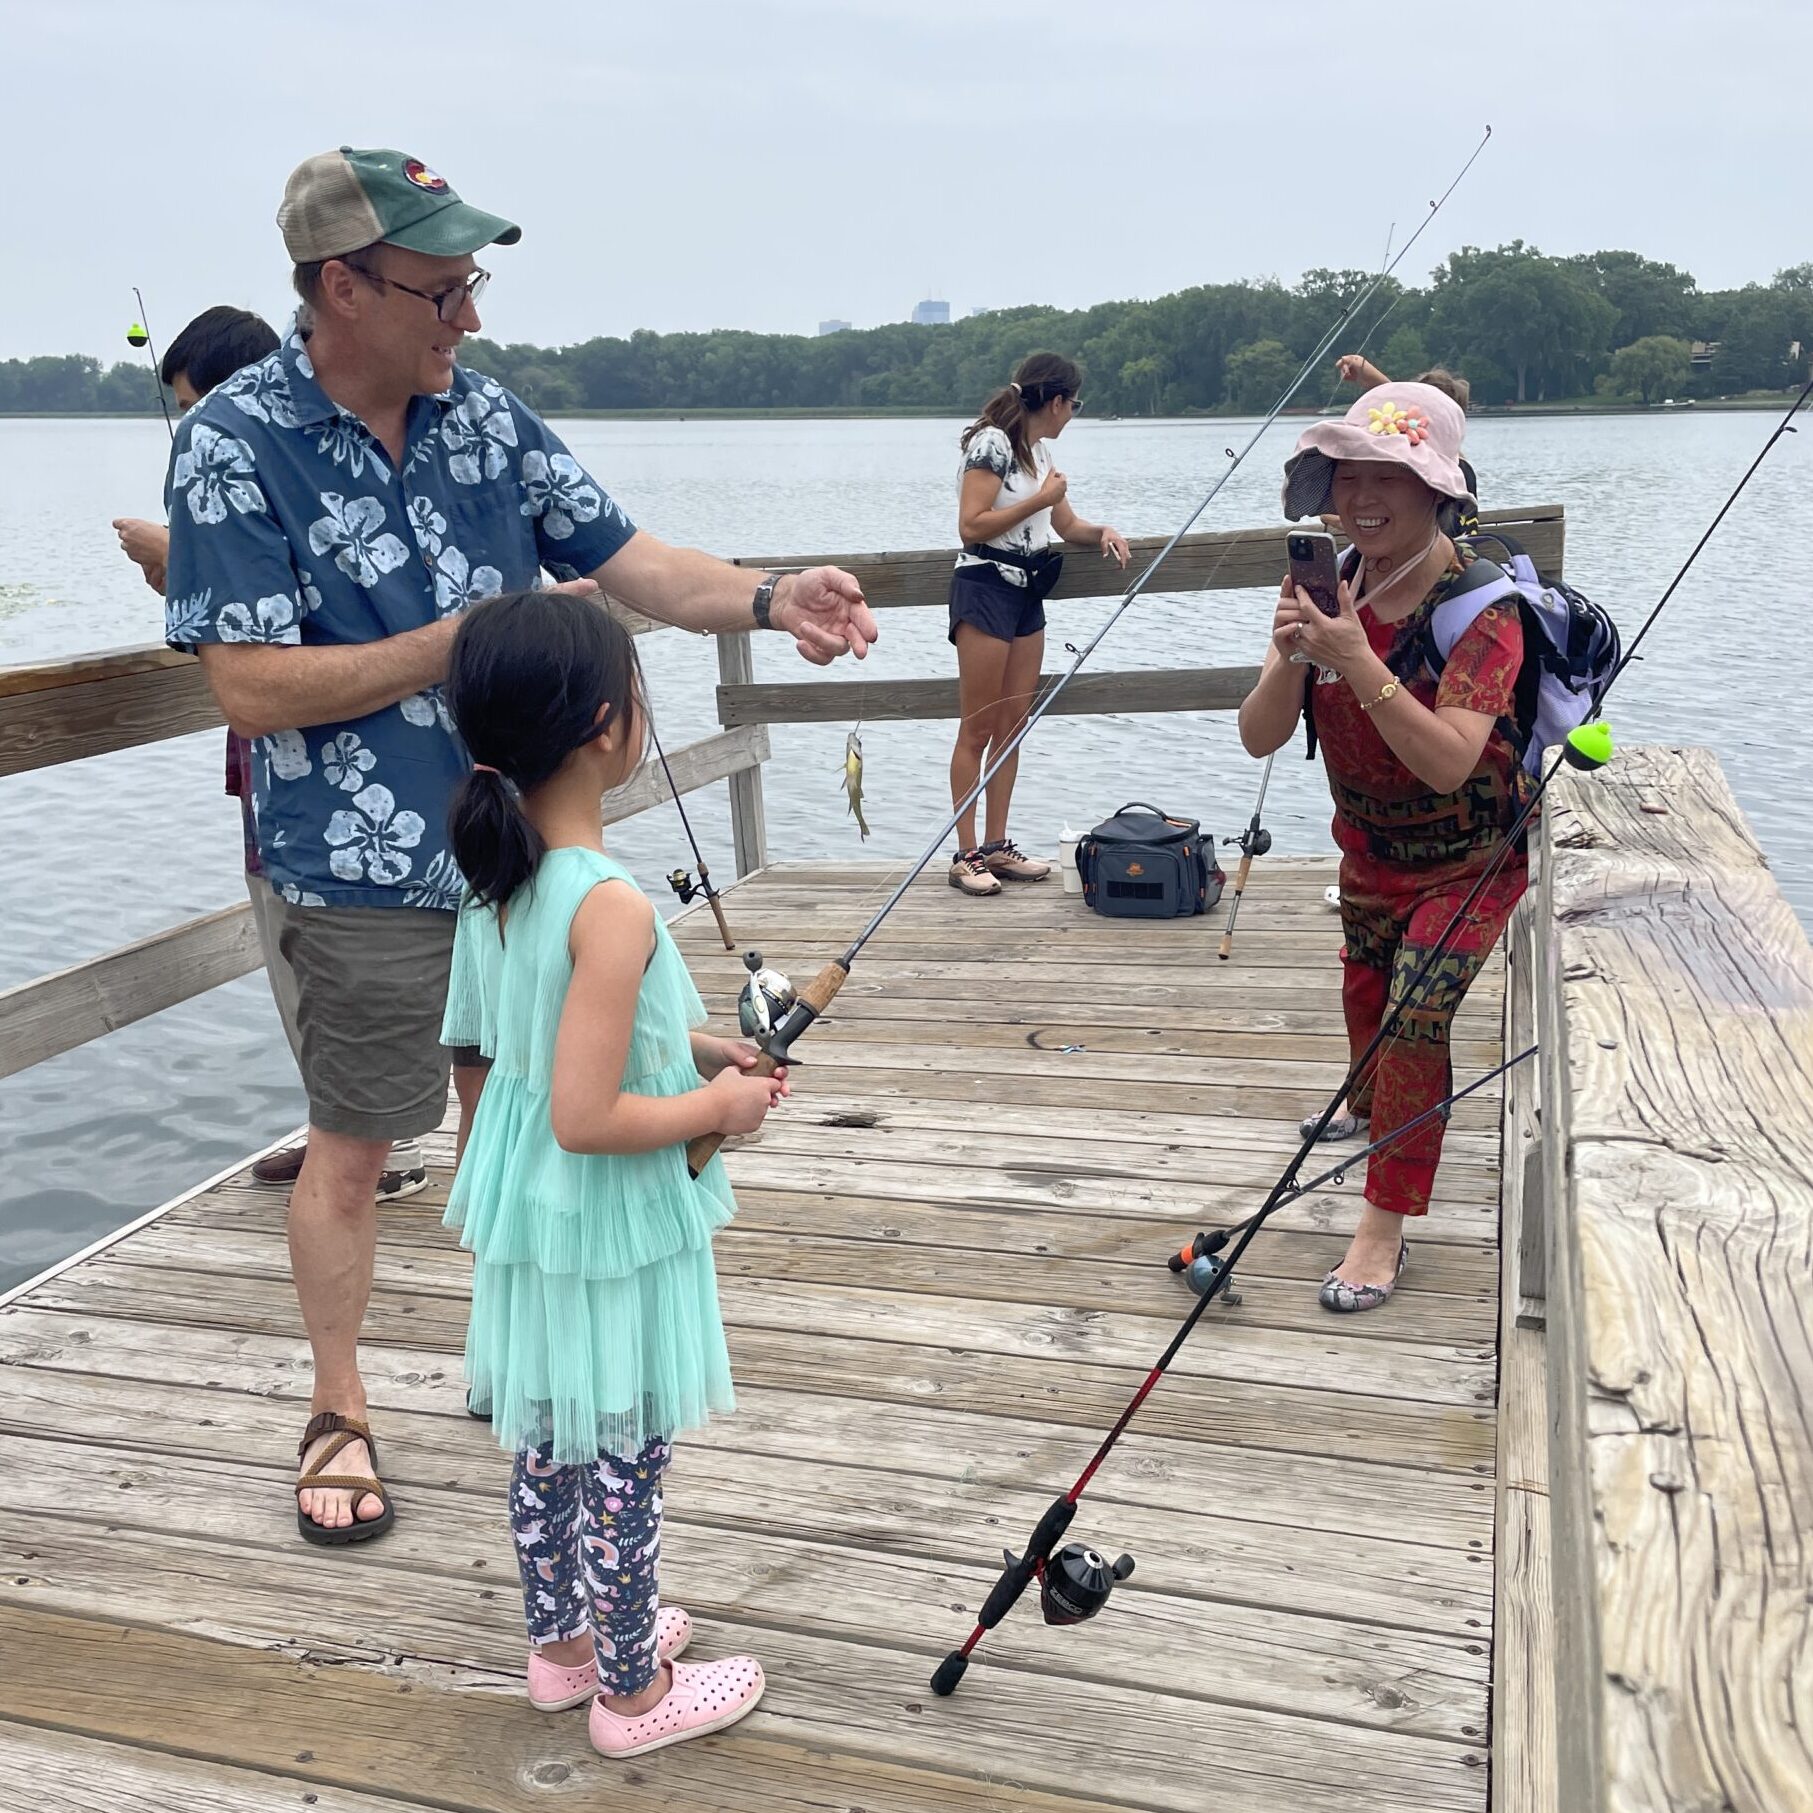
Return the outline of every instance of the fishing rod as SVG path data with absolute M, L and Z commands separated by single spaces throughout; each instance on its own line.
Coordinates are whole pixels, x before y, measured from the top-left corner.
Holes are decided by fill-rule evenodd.
M 1223 840 L 1226 845 L 1238 845 L 1241 852 L 1228 917 L 1218 952 L 1219 961 L 1229 960 L 1241 900 L 1255 858 L 1265 856 L 1272 847 L 1272 835 L 1260 822 L 1275 756 L 1274 752 L 1266 757 L 1262 770 L 1257 799 L 1249 824 L 1239 837 Z
M 170 439 L 174 440 L 174 424 L 171 417 L 158 359 L 147 323 L 147 316 L 139 289 L 134 285 L 133 292 L 138 305 L 138 315 L 127 331 L 127 343 L 135 348 L 148 351 L 156 391 Z
M 765 1039 L 754 1074 L 767 1074 L 794 1061 L 792 1044 L 828 1009 L 860 954 L 950 834 L 1111 631 L 1151 583 L 1157 572 L 1239 469 L 1341 335 L 1408 254 L 1490 142 L 1492 130 L 1488 124 L 1479 143 L 1392 260 L 1359 290 L 1303 361 L 1260 424 L 1185 519 L 1127 589 L 1105 621 L 1081 649 L 1074 651 L 1071 664 L 1036 700 L 1017 731 L 984 767 L 973 787 L 941 823 L 935 835 L 843 954 L 829 962 L 807 986 L 786 996 L 786 1012 Z M 707 1134 L 688 1144 L 688 1163 L 695 1177 L 723 1143 L 722 1134 Z
M 1230 1283 L 1234 1260 L 1222 1262 L 1203 1249 L 1201 1237 L 1167 1260 L 1171 1271 L 1185 1274 L 1198 1299 L 1070 1491 L 1047 1506 L 1021 1555 L 1004 1549 L 1004 1568 L 981 1607 L 971 1636 L 939 1664 L 930 1684 L 942 1698 L 953 1694 L 966 1673 L 970 1657 L 986 1631 L 996 1627 L 1035 1580 L 1039 1583 L 1042 1616 L 1049 1625 L 1068 1625 L 1086 1621 L 1103 1609 L 1115 1586 L 1135 1572 L 1134 1558 L 1124 1553 L 1110 1567 L 1097 1551 L 1073 1542 L 1052 1553 L 1075 1517 L 1078 1501 L 1132 1419 L 1165 1374 L 1215 1297 L 1238 1303 Z M 1347 1156 L 1316 1179 L 1296 1187 L 1286 1200 L 1295 1200 L 1330 1182 L 1339 1182 L 1351 1166 L 1536 1055 L 1532 1045 L 1371 1146 Z
M 1434 965 L 1503 862 L 1517 847 L 1551 782 L 1564 764 L 1593 772 L 1605 766 L 1614 751 L 1610 729 L 1600 716 L 1604 700 L 1732 507 L 1783 435 L 1797 432 L 1792 421 L 1813 395 L 1810 377 L 1706 528 L 1613 668 L 1587 720 L 1568 733 L 1474 884 L 1367 1047 L 1322 1112 L 1258 1210 L 1236 1227 L 1198 1235 L 1166 1263 L 1186 1274 L 1199 1294 L 1175 1335 L 1068 1492 L 1052 1502 L 1033 1529 L 1023 1552 L 1004 1551 L 1004 1569 L 987 1597 L 969 1639 L 944 1659 L 931 1679 L 935 1693 L 954 1693 L 984 1632 L 998 1624 L 1036 1578 L 1047 1623 L 1066 1624 L 1092 1617 L 1135 1564 L 1127 1555 L 1109 1567 L 1097 1552 L 1073 1543 L 1053 1554 L 1072 1522 L 1081 1496 L 1214 1299 L 1227 1296 L 1239 1262 L 1270 1216 L 1311 1187 L 1298 1183 L 1302 1165 L 1348 1092 L 1426 986 Z M 1491 1080 L 1489 1076 L 1439 1102 L 1390 1135 L 1339 1161 L 1322 1179 L 1326 1181 Z M 1499 1068 L 1499 1074 L 1532 1055 L 1527 1050 Z M 1220 1249 L 1237 1237 L 1232 1255 L 1220 1261 Z
M 711 883 L 709 869 L 701 851 L 666 756 L 652 722 L 652 715 L 644 712 L 644 719 L 683 828 L 695 859 L 697 879 L 684 868 L 675 868 L 666 878 L 683 905 L 702 897 L 708 902 L 726 951 L 734 951 L 735 944 L 722 906 L 720 892 Z
M 1342 1185 L 1348 1172 L 1360 1162 L 1389 1148 L 1422 1126 L 1449 1113 L 1451 1108 L 1537 1054 L 1534 1044 L 1486 1072 L 1461 1089 L 1455 1090 L 1389 1133 L 1341 1157 L 1319 1176 L 1293 1185 L 1280 1202 L 1281 1208 L 1329 1184 Z M 1232 1261 L 1225 1266 L 1214 1256 L 1234 1233 L 1245 1229 L 1246 1222 L 1216 1233 L 1199 1233 L 1167 1259 L 1168 1269 L 1175 1274 L 1185 1274 L 1192 1289 L 1201 1296 L 1221 1270 L 1232 1271 Z M 1223 1288 L 1224 1299 L 1232 1306 L 1240 1301 L 1231 1284 Z

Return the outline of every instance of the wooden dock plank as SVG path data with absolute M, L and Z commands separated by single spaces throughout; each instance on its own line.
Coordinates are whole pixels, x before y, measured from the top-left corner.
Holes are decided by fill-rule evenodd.
M 1297 1529 L 1263 1522 L 1264 1507 L 1177 1492 L 1158 1494 L 1104 1480 L 1100 1524 L 1139 1556 L 1141 1580 L 1180 1595 L 1478 1640 L 1490 1623 L 1486 1550 L 1442 1545 L 1440 1528 L 1375 1535 L 1320 1529 L 1307 1550 Z M 993 1537 L 1035 1522 L 1051 1494 L 1025 1467 L 1014 1477 L 974 1464 L 960 1445 L 940 1460 L 913 1449 L 795 1456 L 783 1476 L 757 1435 L 749 1451 L 719 1443 L 678 1452 L 674 1516 L 685 1522 L 741 1526 L 971 1563 Z M 171 1479 L 180 1485 L 190 1465 L 255 1464 L 271 1470 L 256 1507 L 261 1516 L 285 1518 L 286 1440 L 298 1422 L 297 1367 L 288 1365 L 286 1396 L 247 1355 L 244 1366 L 215 1366 L 246 1386 L 156 1383 L 21 1367 L 8 1375 L 13 1394 L 0 1412 L 0 1428 L 28 1439 L 52 1425 L 69 1451 L 59 1463 L 75 1477 L 104 1477 L 109 1516 L 125 1517 L 127 1501 L 113 1495 L 147 1486 L 168 1455 Z M 495 1466 L 487 1437 L 469 1427 L 458 1383 L 436 1357 L 378 1348 L 372 1354 L 374 1408 L 382 1420 L 391 1483 L 408 1498 L 472 1485 L 475 1466 Z M 56 1478 L 17 1488 L 21 1504 L 55 1497 Z M 204 1522 L 239 1511 L 195 1510 Z M 404 1545 L 434 1537 L 426 1527 Z
M 305 1776 L 283 1775 L 90 1738 L 74 1733 L 0 1721 L 0 1813 L 134 1813 L 350 1813 L 418 1813 L 421 1803 L 326 1786 Z
M 0 1629 L 0 1716 L 42 1719 L 57 1712 L 97 1735 L 197 1750 L 240 1764 L 309 1751 L 311 1768 L 335 1784 L 393 1792 L 430 1783 L 444 1806 L 515 1811 L 537 1781 L 598 1795 L 612 1779 L 587 1749 L 583 1721 L 542 1717 L 527 1709 L 518 1684 L 501 1685 L 453 1668 L 341 1667 L 130 1624 L 18 1611 Z M 767 1631 L 763 1639 L 771 1677 L 767 1701 L 749 1721 L 709 1744 L 685 1745 L 634 1772 L 677 1804 L 749 1808 L 755 1758 L 741 1759 L 765 1737 L 924 1771 L 925 1788 L 937 1792 L 942 1774 L 970 1776 L 986 1792 L 1004 1779 L 1052 1796 L 1067 1792 L 1079 1752 L 1121 1805 L 1195 1813 L 1202 1806 L 1203 1756 L 1225 1757 L 1214 1773 L 1230 1804 L 1259 1813 L 1299 1813 L 1328 1773 L 1328 1725 L 1235 1707 L 1205 1707 L 1104 1685 L 1079 1695 L 1063 1680 L 999 1666 L 975 1673 L 964 1696 L 945 1705 L 930 1698 L 923 1655 Z M 1341 1726 L 1342 1768 L 1361 1778 L 1378 1807 L 1413 1806 L 1439 1813 L 1479 1806 L 1484 1750 L 1398 1734 Z M 706 1799 L 691 1779 L 712 1757 L 735 1765 L 730 1800 Z M 920 1808 L 963 1803 L 926 1798 Z
M 1178 1239 L 1251 1211 L 1295 1148 L 1294 1126 L 1340 1078 L 1345 1052 L 1325 863 L 1275 861 L 1248 895 L 1234 964 L 1214 963 L 1218 921 L 1159 927 L 1100 921 L 1053 887 L 986 914 L 924 877 L 812 1040 L 789 1111 L 728 1154 L 742 1212 L 718 1245 L 740 1410 L 680 1445 L 669 1496 L 666 1588 L 692 1605 L 709 1648 L 753 1647 L 770 1669 L 770 1698 L 746 1726 L 633 1771 L 604 1770 L 575 1722 L 537 1718 L 520 1698 L 521 1636 L 500 1493 L 508 1462 L 465 1409 L 459 1374 L 469 1263 L 440 1226 L 451 1130 L 427 1140 L 434 1188 L 383 1213 L 364 1361 L 400 1522 L 382 1545 L 327 1557 L 294 1541 L 288 1461 L 309 1378 L 287 1268 L 281 1196 L 225 1182 L 0 1312 L 0 1476 L 19 1483 L 0 1512 L 0 1741 L 102 1777 L 94 1804 L 301 1804 L 304 1791 L 333 1813 L 391 1813 L 391 1802 L 483 1813 L 608 1791 L 620 1804 L 780 1813 L 1171 1808 L 1231 1808 L 1484 1808 L 1496 1485 L 1496 1095 L 1457 1112 L 1416 1278 L 1385 1318 L 1328 1319 L 1313 1298 L 1357 1208 L 1364 1167 L 1282 1209 L 1243 1270 L 1243 1304 L 1213 1309 L 1093 1486 L 1078 1533 L 1135 1551 L 1141 1567 L 1097 1625 L 1054 1633 L 1024 1614 L 994 1634 L 957 1700 L 929 1696 L 931 1663 L 965 1632 L 1000 1552 L 1082 1466 L 1191 1303 L 1162 1258 Z M 770 868 L 726 894 L 734 932 L 798 975 L 817 969 L 888 882 L 886 864 Z M 675 923 L 709 1000 L 727 1009 L 744 973 L 696 910 Z M 1495 1062 L 1502 977 L 1494 964 L 1456 1028 L 1463 1065 Z

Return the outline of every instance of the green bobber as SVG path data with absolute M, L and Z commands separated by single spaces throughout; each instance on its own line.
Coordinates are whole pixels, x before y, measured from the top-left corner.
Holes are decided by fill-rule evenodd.
M 1595 771 L 1607 764 L 1614 754 L 1614 741 L 1610 724 L 1603 720 L 1595 720 L 1576 727 L 1566 738 L 1564 756 L 1569 765 L 1584 771 Z
M 135 321 L 129 326 L 126 336 L 129 345 L 135 348 L 145 348 L 149 343 L 150 336 L 142 323 Z

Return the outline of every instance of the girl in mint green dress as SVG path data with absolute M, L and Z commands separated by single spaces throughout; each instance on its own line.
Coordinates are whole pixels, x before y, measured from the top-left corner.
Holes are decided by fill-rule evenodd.
M 454 645 L 446 699 L 476 765 L 451 809 L 452 847 L 470 892 L 459 916 L 443 1042 L 478 1046 L 492 1062 L 445 1215 L 475 1259 L 466 1362 L 473 1395 L 514 1457 L 510 1509 L 531 1642 L 529 1696 L 544 1711 L 591 1703 L 591 1739 L 604 1754 L 625 1757 L 725 1726 L 751 1711 L 764 1687 L 759 1663 L 746 1656 L 694 1667 L 673 1661 L 692 1634 L 685 1612 L 658 1604 L 661 1487 L 673 1436 L 734 1405 L 710 1240 L 735 1207 L 719 1158 L 690 1176 L 685 1143 L 702 1134 L 753 1131 L 788 1089 L 785 1075 L 754 1077 L 752 1048 L 697 1031 L 705 1011 L 677 948 L 648 899 L 602 846 L 600 800 L 640 763 L 645 727 L 631 639 L 599 605 L 562 592 L 526 591 L 490 599 L 467 615 Z

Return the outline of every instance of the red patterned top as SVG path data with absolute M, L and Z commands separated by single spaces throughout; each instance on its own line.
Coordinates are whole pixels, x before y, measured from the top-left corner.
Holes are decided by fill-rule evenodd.
M 1332 830 L 1337 845 L 1345 852 L 1390 862 L 1415 865 L 1461 862 L 1475 852 L 1488 853 L 1515 816 L 1524 796 L 1522 770 L 1516 750 L 1496 724 L 1470 777 L 1453 793 L 1435 793 L 1396 756 L 1346 681 L 1321 684 L 1312 672 L 1309 685 L 1316 731 L 1336 809 Z M 1513 601 L 1484 608 L 1452 648 L 1438 683 L 1423 664 L 1402 685 L 1426 708 L 1453 707 L 1504 717 L 1509 714 L 1524 650 L 1522 622 Z M 1373 651 L 1391 666 L 1393 650 L 1405 651 L 1475 556 L 1463 547 L 1460 565 L 1449 570 L 1410 616 L 1391 624 L 1379 622 L 1363 600 L 1357 608 Z

